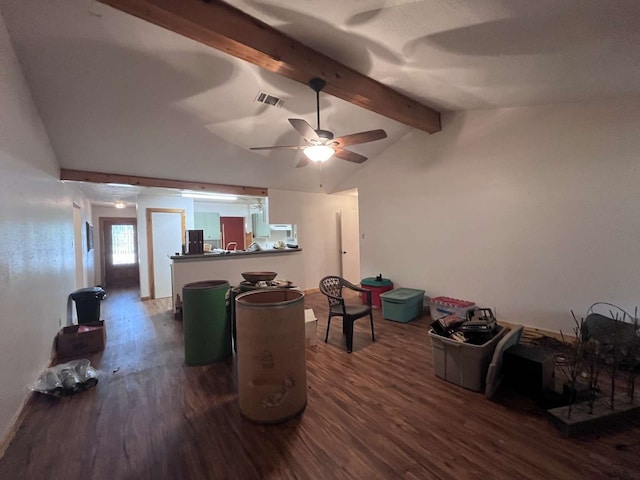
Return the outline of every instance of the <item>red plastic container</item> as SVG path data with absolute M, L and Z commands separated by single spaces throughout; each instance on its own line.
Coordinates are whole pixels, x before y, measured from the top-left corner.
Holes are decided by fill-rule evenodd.
M 369 278 L 366 278 L 361 281 L 361 287 L 367 290 L 371 290 L 372 305 L 375 306 L 381 307 L 382 303 L 380 295 L 381 294 L 388 291 L 393 290 L 394 286 L 390 279 L 383 279 L 380 281 L 376 280 L 374 276 Z M 366 293 L 361 293 L 362 304 L 366 304 Z
M 430 299 L 430 315 L 434 320 L 444 316 L 454 314 L 463 319 L 466 319 L 468 310 L 473 310 L 475 306 L 474 302 L 448 297 L 441 296 Z

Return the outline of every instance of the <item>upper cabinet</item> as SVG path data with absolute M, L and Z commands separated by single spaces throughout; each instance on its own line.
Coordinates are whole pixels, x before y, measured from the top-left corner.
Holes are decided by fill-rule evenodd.
M 266 238 L 270 236 L 270 226 L 266 223 L 265 219 L 264 212 L 257 213 L 251 213 L 252 221 L 252 230 L 254 238 Z
M 213 212 L 194 212 L 194 227 L 199 230 L 203 230 L 204 234 L 204 240 L 221 240 L 220 227 L 220 214 Z

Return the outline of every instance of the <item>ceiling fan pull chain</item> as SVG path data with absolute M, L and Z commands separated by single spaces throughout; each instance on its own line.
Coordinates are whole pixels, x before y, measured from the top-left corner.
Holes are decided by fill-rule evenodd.
M 319 97 L 319 90 L 316 90 L 316 94 L 317 112 L 317 130 L 320 130 L 320 116 Z

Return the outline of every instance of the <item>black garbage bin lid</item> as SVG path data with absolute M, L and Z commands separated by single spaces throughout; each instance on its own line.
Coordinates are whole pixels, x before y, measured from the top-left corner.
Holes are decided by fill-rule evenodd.
M 106 296 L 104 289 L 100 287 L 89 287 L 85 288 L 79 289 L 71 293 L 71 298 L 74 300 L 81 300 L 91 298 L 97 298 L 104 299 Z

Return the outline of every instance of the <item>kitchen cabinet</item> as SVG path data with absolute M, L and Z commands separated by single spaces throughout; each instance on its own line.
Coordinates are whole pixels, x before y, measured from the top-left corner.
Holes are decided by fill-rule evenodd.
M 194 212 L 194 227 L 195 229 L 204 231 L 204 241 L 211 240 L 221 240 L 220 227 L 220 217 L 219 213 L 211 212 Z
M 257 213 L 252 213 L 252 230 L 254 238 L 268 238 L 270 235 L 270 226 L 265 222 L 264 212 Z

